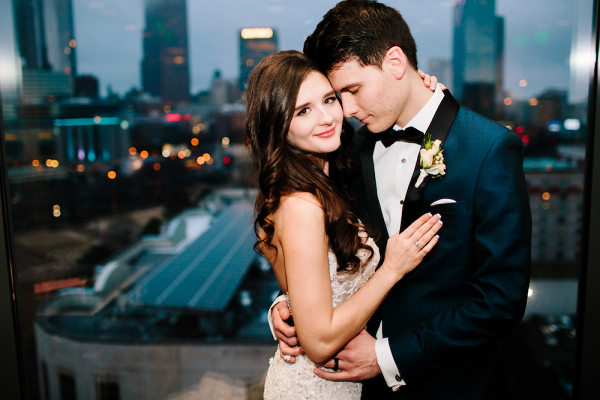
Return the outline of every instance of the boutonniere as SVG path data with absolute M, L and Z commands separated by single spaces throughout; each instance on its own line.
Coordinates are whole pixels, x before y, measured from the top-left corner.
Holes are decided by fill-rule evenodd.
M 436 179 L 446 174 L 446 165 L 444 164 L 443 149 L 440 147 L 442 143 L 439 139 L 432 142 L 431 139 L 431 135 L 429 135 L 424 146 L 420 151 L 420 164 L 421 168 L 419 177 L 415 185 L 417 188 L 421 185 L 425 178 L 429 175 Z

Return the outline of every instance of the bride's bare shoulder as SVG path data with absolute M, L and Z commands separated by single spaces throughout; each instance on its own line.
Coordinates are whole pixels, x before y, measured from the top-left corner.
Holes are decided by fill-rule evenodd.
M 280 228 L 295 227 L 302 225 L 315 223 L 321 226 L 324 222 L 324 214 L 322 206 L 317 197 L 312 194 L 304 192 L 295 192 L 295 193 L 281 197 L 280 206 L 273 216 L 277 231 L 277 224 Z

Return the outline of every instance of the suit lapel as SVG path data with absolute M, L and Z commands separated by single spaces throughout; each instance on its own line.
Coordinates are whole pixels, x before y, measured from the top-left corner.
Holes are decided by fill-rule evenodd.
M 427 131 L 424 140 L 430 135 L 433 142 L 438 139 L 442 141 L 442 147 L 449 132 L 460 107 L 457 101 L 451 95 L 448 90 L 444 90 L 445 95 L 437 110 Z M 402 218 L 400 231 L 404 230 L 413 222 L 420 217 L 421 213 L 424 190 L 427 183 L 431 178 L 426 177 L 422 184 L 417 188 L 415 185 L 420 173 L 420 154 L 417 160 L 405 199 L 402 214 Z
M 385 244 L 388 238 L 388 235 L 380 204 L 378 199 L 373 158 L 373 153 L 376 142 L 375 135 L 369 132 L 367 134 L 360 152 L 361 164 L 361 168 L 363 176 L 363 181 L 368 203 L 369 211 L 373 227 L 375 229 L 381 234 L 380 238 L 378 242 Z

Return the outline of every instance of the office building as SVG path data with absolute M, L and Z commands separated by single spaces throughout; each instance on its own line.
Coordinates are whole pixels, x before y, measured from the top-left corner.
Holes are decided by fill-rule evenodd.
M 33 103 L 55 98 L 68 97 L 73 94 L 73 82 L 76 75 L 76 59 L 75 55 L 76 43 L 74 38 L 72 0 L 15 0 L 15 25 L 18 42 L 18 50 L 23 71 L 21 96 L 24 102 Z
M 145 0 L 145 14 L 146 24 L 143 40 L 142 83 L 145 92 L 160 97 L 166 102 L 186 102 L 190 101 L 189 84 L 189 59 L 187 37 L 187 8 L 185 0 Z
M 504 23 L 503 18 L 495 16 L 495 0 L 460 0 L 455 7 L 454 14 L 453 65 L 453 79 L 454 95 L 463 105 L 489 117 L 498 118 L 496 104 L 502 95 L 502 77 Z
M 271 28 L 245 28 L 240 31 L 239 41 L 240 47 L 240 76 L 239 83 L 241 92 L 245 91 L 249 75 L 252 70 L 264 57 L 277 51 L 278 49 L 278 43 L 277 32 Z

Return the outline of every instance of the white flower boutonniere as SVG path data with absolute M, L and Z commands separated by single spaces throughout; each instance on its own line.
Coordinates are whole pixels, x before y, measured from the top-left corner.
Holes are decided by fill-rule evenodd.
M 441 140 L 431 141 L 431 135 L 429 135 L 424 146 L 420 151 L 420 157 L 421 155 L 420 164 L 421 168 L 419 177 L 415 185 L 418 188 L 429 174 L 434 178 L 442 177 L 446 172 L 446 166 L 444 163 L 443 151 L 440 147 L 442 143 Z

